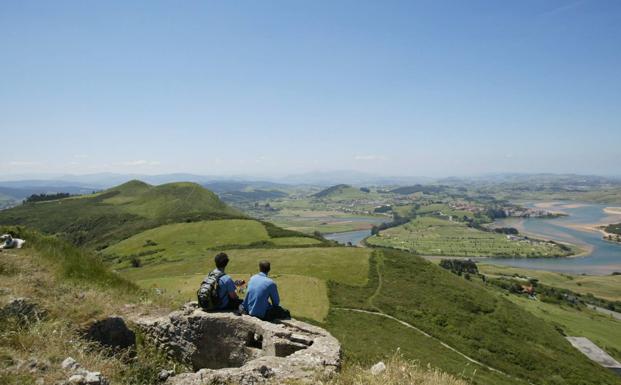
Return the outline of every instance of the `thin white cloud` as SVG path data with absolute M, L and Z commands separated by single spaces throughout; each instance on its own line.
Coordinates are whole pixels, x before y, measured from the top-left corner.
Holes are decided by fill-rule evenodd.
M 9 161 L 8 164 L 10 166 L 22 167 L 33 166 L 41 165 L 43 163 L 36 161 L 29 161 L 16 160 L 12 161 Z
M 136 160 L 128 161 L 117 163 L 114 165 L 129 167 L 150 166 L 156 166 L 161 164 L 161 162 L 157 161 L 150 161 L 142 159 L 140 160 Z
M 542 16 L 548 16 L 560 14 L 582 6 L 585 2 L 584 0 L 579 0 L 571 3 L 560 6 L 559 6 L 548 11 L 542 13 Z
M 367 155 L 356 155 L 354 158 L 355 160 L 360 161 L 382 161 L 387 159 L 385 157 L 380 155 L 369 154 Z

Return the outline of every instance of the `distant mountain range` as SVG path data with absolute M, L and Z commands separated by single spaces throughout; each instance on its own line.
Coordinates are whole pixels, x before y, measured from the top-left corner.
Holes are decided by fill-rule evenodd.
M 453 177 L 436 179 L 427 177 L 402 177 L 382 176 L 355 171 L 333 171 L 329 172 L 315 172 L 268 178 L 255 178 L 247 176 L 216 176 L 181 173 L 154 175 L 102 173 L 81 175 L 65 175 L 46 178 L 18 178 L 14 180 L 0 181 L 0 198 L 6 201 L 19 201 L 33 194 L 66 192 L 72 194 L 81 194 L 102 190 L 133 180 L 141 180 L 153 185 L 183 181 L 197 183 L 219 194 L 239 192 L 286 190 L 292 186 L 314 186 L 325 187 L 341 184 L 345 184 L 357 187 L 370 186 L 388 186 L 392 187 L 430 185 L 469 186 L 533 185 L 557 187 L 561 186 L 575 188 L 576 190 L 610 186 L 614 187 L 621 186 L 621 177 L 611 177 L 591 175 L 561 174 L 521 174 L 515 173 L 493 174 L 469 177 Z

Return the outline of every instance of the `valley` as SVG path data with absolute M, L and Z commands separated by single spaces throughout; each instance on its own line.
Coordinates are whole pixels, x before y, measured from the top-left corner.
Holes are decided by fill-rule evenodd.
M 256 190 L 246 185 L 239 191 L 221 191 L 216 194 L 195 183 L 172 183 L 156 186 L 134 180 L 96 193 L 20 205 L 0 212 L 0 227 L 28 238 L 40 239 L 33 230 L 54 236 L 65 251 L 76 258 L 67 271 L 74 277 L 91 276 L 77 267 L 89 267 L 85 254 L 107 271 L 104 275 L 136 289 L 142 298 L 164 307 L 176 307 L 195 298 L 198 284 L 213 267 L 213 255 L 224 250 L 232 260 L 227 269 L 233 278 L 249 280 L 260 260 L 270 259 L 282 299 L 295 317 L 326 328 L 342 342 L 347 365 L 370 365 L 399 352 L 403 357 L 440 370 L 472 384 L 580 384 L 586 376 L 604 384 L 617 384 L 619 379 L 587 358 L 569 344 L 564 335 L 586 336 L 616 359 L 621 359 L 621 337 L 607 332 L 621 325 L 618 319 L 594 310 L 590 306 L 621 308 L 618 275 L 573 275 L 520 268 L 520 263 L 548 264 L 590 259 L 572 257 L 585 251 L 585 245 L 574 238 L 533 231 L 528 223 L 564 223 L 574 218 L 573 210 L 587 210 L 590 205 L 536 207 L 526 202 L 519 204 L 479 193 L 476 189 L 457 186 L 365 186 L 335 185 L 324 189 L 318 186 L 278 186 Z M 436 265 L 444 258 L 475 258 L 481 276 L 458 276 Z M 541 287 L 536 299 L 503 288 L 535 277 Z M 549 290 L 562 290 L 579 295 L 574 303 L 553 299 Z M 44 238 L 19 254 L 47 247 Z M 70 250 L 78 245 L 79 253 Z

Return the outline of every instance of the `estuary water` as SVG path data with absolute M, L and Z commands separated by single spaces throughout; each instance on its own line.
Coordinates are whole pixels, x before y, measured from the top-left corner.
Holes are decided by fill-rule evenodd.
M 567 258 L 540 258 L 536 259 L 508 258 L 485 258 L 482 262 L 532 269 L 545 270 L 575 274 L 585 274 L 606 275 L 616 272 L 621 272 L 621 245 L 603 240 L 600 232 L 588 228 L 592 226 L 616 222 L 621 222 L 621 216 L 608 214 L 604 210 L 608 205 L 586 203 L 553 202 L 545 204 L 546 209 L 567 214 L 567 216 L 555 218 L 511 218 L 497 221 L 495 225 L 499 227 L 516 227 L 522 233 L 530 236 L 577 244 L 587 250 L 582 256 Z M 542 207 L 540 203 L 538 207 Z

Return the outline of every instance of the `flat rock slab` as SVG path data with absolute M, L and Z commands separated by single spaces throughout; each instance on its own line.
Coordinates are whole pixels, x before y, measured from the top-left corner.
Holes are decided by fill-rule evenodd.
M 616 371 L 621 370 L 621 364 L 608 354 L 588 339 L 584 337 L 565 337 L 573 346 L 579 350 L 589 358 L 594 361 L 607 368 L 613 369 Z
M 269 323 L 247 315 L 237 316 L 231 313 L 206 312 L 198 308 L 195 302 L 190 302 L 180 310 L 160 318 L 142 319 L 138 318 L 133 320 L 159 348 L 176 360 L 195 370 L 168 378 L 166 383 L 172 385 L 201 385 L 219 383 L 255 384 L 295 379 L 310 382 L 319 377 L 330 376 L 339 370 L 341 362 L 341 347 L 339 342 L 324 329 L 296 320 L 284 320 L 277 323 Z

